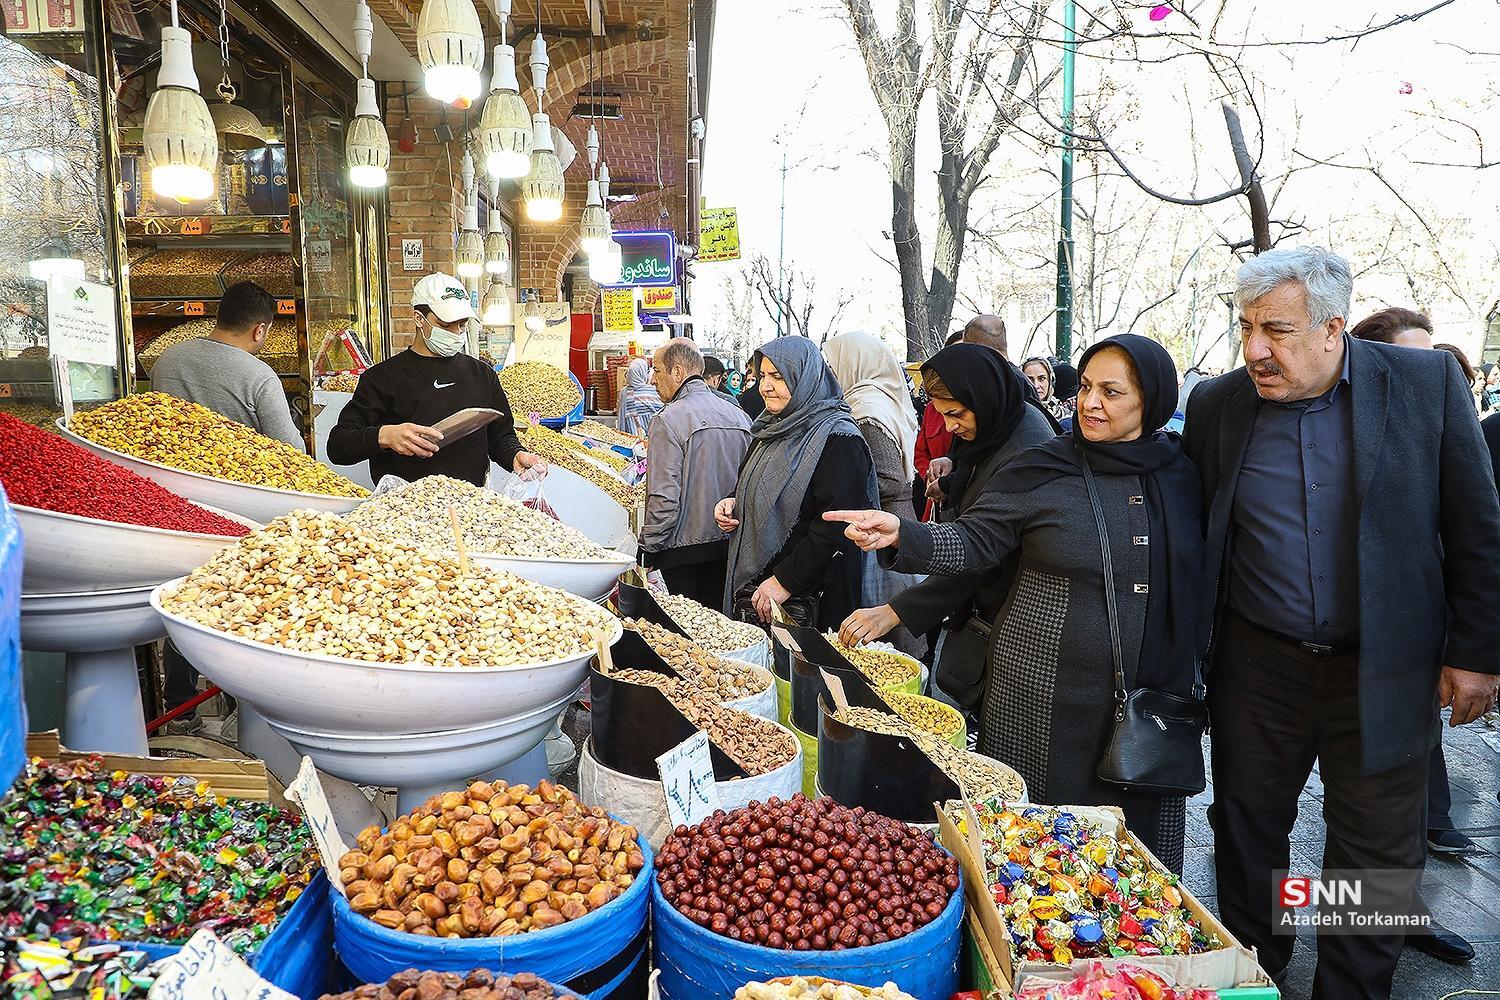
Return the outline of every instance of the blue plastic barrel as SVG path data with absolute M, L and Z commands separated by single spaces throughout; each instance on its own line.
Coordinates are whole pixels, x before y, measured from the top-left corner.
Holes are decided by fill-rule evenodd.
M 22 688 L 20 634 L 20 607 L 23 549 L 19 525 L 0 486 L 0 794 L 9 789 L 25 764 L 25 742 L 28 725 Z
M 653 879 L 652 910 L 655 967 L 660 970 L 659 984 L 662 1000 L 730 1000 L 745 983 L 792 975 L 817 976 L 875 988 L 889 981 L 918 1000 L 946 1000 L 959 989 L 958 967 L 962 921 L 965 908 L 963 885 L 954 892 L 939 918 L 901 939 L 867 947 L 832 951 L 799 951 L 776 949 L 737 941 L 695 924 L 668 903 Z
M 637 841 L 646 862 L 627 891 L 597 911 L 549 929 L 508 936 L 464 939 L 428 937 L 390 929 L 354 912 L 342 893 L 330 890 L 333 908 L 335 948 L 346 969 L 361 983 L 385 983 L 394 973 L 411 968 L 426 971 L 466 973 L 479 967 L 510 975 L 527 971 L 590 1000 L 620 1000 L 641 995 L 647 972 L 649 889 L 654 882 L 654 866 L 649 844 L 642 835 Z

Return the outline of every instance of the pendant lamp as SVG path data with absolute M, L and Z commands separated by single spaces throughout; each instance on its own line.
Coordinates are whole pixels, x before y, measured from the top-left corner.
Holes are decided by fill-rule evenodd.
M 429 95 L 439 102 L 467 109 L 480 94 L 480 70 L 483 64 L 483 40 L 480 20 L 471 0 L 425 0 L 420 11 L 417 28 L 417 54 L 424 71 L 424 85 Z
M 500 327 L 509 326 L 512 322 L 512 307 L 507 286 L 500 280 L 492 280 L 485 292 L 481 304 L 481 324 L 488 327 Z
M 356 48 L 361 64 L 362 77 L 357 81 L 356 113 L 346 134 L 345 153 L 351 183 L 357 187 L 378 188 L 385 186 L 391 157 L 389 139 L 376 98 L 375 82 L 368 78 L 367 66 L 373 34 L 373 22 L 365 0 L 360 0 L 356 8 L 355 23 Z
M 612 237 L 609 216 L 603 205 L 599 182 L 591 179 L 588 184 L 588 199 L 581 218 L 581 247 L 591 258 L 605 249 Z
M 522 183 L 522 192 L 528 218 L 538 222 L 553 222 L 561 217 L 565 186 L 562 166 L 554 150 L 549 115 L 538 113 L 533 118 L 534 131 L 530 165 L 530 171 Z
M 622 263 L 622 249 L 619 243 L 611 237 L 599 251 L 589 257 L 589 275 L 591 280 L 602 286 L 618 285 L 621 277 Z
M 172 25 L 162 28 L 162 53 L 156 88 L 148 102 L 143 129 L 143 143 L 147 169 L 152 191 L 159 196 L 172 198 L 183 204 L 213 196 L 218 154 L 218 141 L 214 122 L 200 93 L 191 58 L 191 34 L 177 25 L 177 8 L 174 0 L 171 7 Z
M 519 179 L 529 173 L 532 129 L 529 109 L 521 95 L 515 67 L 515 50 L 506 40 L 506 29 L 512 0 L 498 0 L 497 13 L 500 24 L 501 40 L 494 50 L 492 88 L 486 100 L 478 126 L 477 134 L 487 173 L 493 178 Z
M 222 75 L 217 91 L 221 100 L 208 108 L 214 124 L 221 149 L 243 151 L 260 148 L 266 144 L 265 130 L 252 112 L 233 103 L 238 94 L 229 76 L 230 64 L 228 44 L 227 0 L 219 0 L 219 35 Z
M 485 259 L 485 271 L 491 275 L 503 279 L 508 278 L 512 263 L 510 243 L 502 229 L 502 224 L 499 209 L 499 181 L 491 177 L 489 189 L 490 197 L 490 206 L 487 231 L 484 239 Z
M 486 265 L 484 240 L 478 228 L 477 213 L 477 191 L 474 186 L 474 167 L 472 155 L 465 151 L 462 170 L 465 187 L 465 217 L 456 252 L 455 268 L 459 278 L 474 279 L 484 274 Z

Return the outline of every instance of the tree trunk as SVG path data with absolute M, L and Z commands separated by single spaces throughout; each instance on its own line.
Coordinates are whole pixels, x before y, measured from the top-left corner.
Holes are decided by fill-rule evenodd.
M 1256 174 L 1254 162 L 1249 152 L 1238 112 L 1226 101 L 1221 106 L 1235 159 L 1250 209 L 1254 253 L 1257 255 L 1271 248 L 1268 206 L 1260 180 Z
M 900 278 L 908 358 L 913 360 L 925 357 L 929 329 L 928 292 L 923 275 L 922 245 L 916 219 L 915 182 L 915 135 L 897 134 L 894 129 L 890 136 L 890 168 L 892 184 L 892 234 Z
M 930 283 L 926 298 L 927 314 L 924 349 L 921 354 L 910 356 L 909 360 L 919 360 L 942 348 L 952 317 L 959 273 L 966 240 L 970 196 L 965 189 L 961 159 L 951 154 L 945 154 L 938 178 L 939 194 L 939 214 Z

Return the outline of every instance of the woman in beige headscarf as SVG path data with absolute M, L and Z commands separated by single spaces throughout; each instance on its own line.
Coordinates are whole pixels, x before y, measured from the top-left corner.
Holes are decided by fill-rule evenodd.
M 878 338 L 860 331 L 830 338 L 823 351 L 872 455 L 882 510 L 898 516 L 915 519 L 911 486 L 915 473 L 914 459 L 918 424 L 904 372 L 892 351 Z M 922 576 L 883 570 L 870 558 L 864 568 L 863 597 L 869 607 L 886 603 L 896 594 L 921 581 Z M 926 654 L 927 640 L 912 634 L 903 626 L 897 626 L 885 638 L 899 649 L 913 656 Z

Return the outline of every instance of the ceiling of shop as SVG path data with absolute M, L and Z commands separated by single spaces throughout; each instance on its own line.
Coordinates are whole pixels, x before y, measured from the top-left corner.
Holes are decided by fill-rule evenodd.
M 385 21 L 377 15 L 373 20 L 375 29 L 369 68 L 372 78 L 385 81 L 406 80 L 416 82 L 421 80 L 421 69 L 413 54 Z M 348 0 L 294 0 L 284 4 L 284 8 L 299 6 L 324 29 L 343 50 L 351 64 L 357 65 L 353 24 L 353 4 Z

